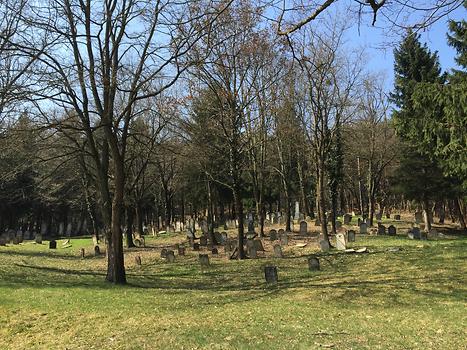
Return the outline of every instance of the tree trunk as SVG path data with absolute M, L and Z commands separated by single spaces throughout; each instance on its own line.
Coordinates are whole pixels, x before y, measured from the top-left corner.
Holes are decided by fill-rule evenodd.
M 455 211 L 457 212 L 460 225 L 461 229 L 465 230 L 466 228 L 465 214 L 462 209 L 463 209 L 461 203 L 461 199 L 455 199 L 454 201 Z
M 425 226 L 425 231 L 429 232 L 431 229 L 431 206 L 429 205 L 429 201 L 426 199 L 424 199 L 422 204 L 423 206 L 423 210 Z
M 237 215 L 238 223 L 238 259 L 243 259 L 245 258 L 244 247 L 244 220 L 243 205 L 241 197 L 240 199 L 239 191 L 235 188 L 234 187 L 233 194 L 233 195 L 235 203 L 235 210 Z
M 133 219 L 134 217 L 133 208 L 129 207 L 126 210 L 127 225 L 126 232 L 126 244 L 127 248 L 130 248 L 135 247 L 133 240 Z
M 324 174 L 324 162 L 320 161 L 318 165 L 318 180 L 317 191 L 319 207 L 319 218 L 321 222 L 322 239 L 329 242 L 329 238 L 326 219 L 326 204 L 325 197 Z

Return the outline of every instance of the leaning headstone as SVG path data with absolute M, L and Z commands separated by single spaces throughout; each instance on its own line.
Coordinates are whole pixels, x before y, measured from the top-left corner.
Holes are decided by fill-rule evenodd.
M 320 243 L 320 247 L 321 251 L 326 252 L 328 252 L 330 250 L 330 246 L 328 241 L 326 240 L 322 240 L 318 243 Z
M 394 219 L 398 221 L 401 220 L 401 215 L 397 214 L 394 216 Z
M 175 256 L 174 251 L 170 250 L 168 250 L 166 256 L 166 260 L 170 263 L 176 262 L 175 261 Z
M 265 266 L 264 268 L 264 272 L 266 283 L 273 284 L 277 283 L 278 282 L 278 278 L 277 267 L 275 266 Z
M 279 244 L 275 244 L 277 245 L 274 245 L 274 256 L 277 258 L 282 258 L 283 256 L 283 254 L 281 246 Z
M 352 215 L 348 214 L 345 214 L 343 218 L 344 220 L 344 225 L 349 225 L 351 223 Z
M 277 235 L 277 231 L 273 229 L 274 230 L 270 230 L 269 234 L 271 242 L 272 241 L 274 241 L 278 239 Z
M 306 235 L 308 230 L 307 227 L 307 222 L 305 221 L 301 221 L 300 224 L 300 235 Z
M 168 257 L 167 256 L 168 250 L 165 248 L 163 248 L 160 253 L 160 257 L 164 259 Z
M 201 266 L 208 266 L 210 265 L 209 260 L 209 256 L 206 254 L 199 254 L 199 261 Z
M 308 265 L 309 271 L 316 271 L 320 270 L 320 266 L 319 259 L 316 257 L 312 256 L 308 258 Z
M 35 243 L 38 244 L 42 244 L 42 234 L 38 233 L 35 236 Z
M 388 235 L 393 236 L 395 236 L 397 231 L 396 232 L 396 227 L 394 225 L 390 225 L 388 228 Z
M 378 227 L 378 229 L 377 234 L 380 235 L 385 235 L 386 233 L 386 227 L 383 225 L 379 224 Z
M 355 242 L 355 238 L 356 234 L 354 230 L 349 230 L 347 233 L 347 238 L 348 242 Z
M 141 260 L 141 256 L 135 256 L 135 261 L 136 265 L 140 265 L 139 266 L 142 264 Z
M 57 247 L 57 242 L 55 240 L 51 240 L 49 243 L 49 249 L 56 249 Z
M 360 234 L 367 234 L 367 231 L 368 227 L 366 223 L 361 223 L 360 226 Z
M 179 246 L 178 249 L 178 255 L 180 256 L 184 256 L 185 254 L 185 247 L 183 246 Z
M 346 248 L 346 246 L 345 235 L 341 233 L 337 233 L 339 234 L 336 234 L 336 245 L 338 250 L 345 250 Z

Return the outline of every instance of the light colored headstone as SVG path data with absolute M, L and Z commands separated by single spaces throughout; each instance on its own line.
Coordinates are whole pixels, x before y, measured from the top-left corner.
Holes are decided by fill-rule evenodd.
M 282 258 L 283 256 L 282 249 L 280 245 L 279 244 L 275 244 L 277 245 L 274 245 L 274 256 L 277 258 Z
M 280 239 L 281 245 L 285 245 L 284 246 L 288 245 L 288 236 L 286 232 L 282 232 L 284 233 L 280 234 Z
M 338 250 L 345 250 L 346 248 L 346 246 L 345 235 L 341 233 L 337 233 L 339 234 L 336 234 L 336 245 Z
M 296 200 L 295 205 L 294 220 L 299 220 L 300 216 L 299 202 L 297 201 Z
M 307 222 L 305 221 L 301 221 L 300 224 L 300 235 L 306 235 L 308 230 L 307 227 Z

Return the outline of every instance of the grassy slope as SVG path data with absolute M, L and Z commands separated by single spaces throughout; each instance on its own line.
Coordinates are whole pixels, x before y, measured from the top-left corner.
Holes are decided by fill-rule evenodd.
M 18 246 L 0 247 L 0 349 L 201 349 L 321 349 L 466 349 L 467 293 L 467 239 L 459 237 L 434 241 L 410 241 L 403 237 L 388 237 L 358 236 L 354 246 L 368 246 L 371 254 L 353 255 L 334 252 L 321 258 L 322 271 L 312 273 L 307 270 L 306 255 L 317 251 L 317 245 L 311 242 L 304 248 L 294 247 L 295 241 L 286 248 L 284 259 L 261 258 L 257 260 L 229 261 L 222 255 L 211 258 L 212 267 L 202 270 L 193 251 L 169 265 L 159 258 L 159 249 L 144 248 L 125 254 L 129 286 L 115 287 L 104 283 L 105 258 L 88 256 L 83 260 L 78 257 L 79 248 L 84 247 L 91 253 L 92 245 L 90 238 L 73 239 L 71 248 L 63 249 L 60 240 L 57 251 L 48 251 L 48 244 L 38 245 L 29 242 Z M 280 282 L 276 288 L 264 285 L 262 266 L 272 262 L 278 266 Z M 148 245 L 160 247 L 183 238 L 174 236 L 147 240 Z M 134 264 L 134 255 L 142 255 L 143 266 Z M 387 252 L 388 247 L 402 247 L 399 252 Z M 267 245 L 268 256 L 273 249 Z

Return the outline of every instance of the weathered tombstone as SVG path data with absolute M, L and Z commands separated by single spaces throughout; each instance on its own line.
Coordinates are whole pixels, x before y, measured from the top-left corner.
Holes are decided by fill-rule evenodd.
M 285 245 L 284 246 L 288 245 L 288 236 L 286 232 L 282 232 L 284 233 L 280 234 L 280 241 L 281 245 Z
M 306 235 L 308 231 L 307 226 L 307 222 L 305 221 L 301 221 L 300 224 L 300 232 L 299 230 L 300 235 Z
M 167 256 L 168 250 L 165 248 L 163 248 L 160 253 L 160 257 L 164 259 L 168 257 Z
M 57 242 L 55 240 L 51 240 L 49 243 L 49 249 L 56 249 L 57 245 Z
M 274 256 L 277 258 L 282 258 L 283 256 L 283 254 L 281 246 L 279 244 L 275 244 L 273 248 L 274 248 Z
M 204 235 L 208 234 L 209 228 L 208 229 L 208 224 L 206 220 L 202 220 L 200 224 L 201 230 L 203 234 Z
M 346 248 L 346 246 L 345 235 L 341 233 L 337 233 L 339 234 L 336 234 L 336 245 L 338 250 L 345 250 Z
M 368 227 L 366 223 L 361 223 L 360 226 L 360 234 L 367 234 L 367 231 Z
M 142 264 L 141 260 L 141 256 L 135 256 L 135 261 L 136 265 L 140 265 L 139 266 Z
M 42 234 L 38 233 L 35 236 L 35 243 L 38 244 L 42 244 Z
M 170 263 L 176 262 L 175 261 L 175 256 L 174 251 L 170 250 L 168 250 L 166 256 L 166 260 Z
M 85 250 L 86 249 L 82 248 L 80 250 L 80 256 L 83 260 L 85 257 Z
M 221 234 L 222 240 L 222 245 L 225 245 L 227 241 L 228 237 L 227 233 L 226 232 L 222 232 Z
M 395 236 L 397 231 L 396 232 L 396 227 L 394 225 L 390 225 L 388 228 L 388 235 L 393 236 Z
M 342 222 L 340 221 L 336 221 L 335 226 L 336 224 L 336 229 L 340 229 L 342 226 Z
M 100 249 L 101 248 L 97 245 L 95 246 L 94 247 L 94 254 L 95 256 L 99 256 L 101 254 Z
M 193 246 L 193 250 L 195 251 L 199 251 L 200 249 L 200 244 L 198 243 L 194 243 Z
M 421 237 L 420 229 L 418 227 L 414 227 L 412 230 L 412 232 L 414 239 L 420 239 Z
M 204 235 L 200 237 L 200 246 L 207 246 L 207 237 Z
M 274 230 L 270 230 L 269 234 L 271 242 L 272 241 L 274 241 L 278 239 L 277 235 L 277 231 L 273 229 Z
M 264 272 L 266 283 L 273 284 L 277 283 L 278 282 L 278 278 L 277 267 L 275 266 L 265 266 L 264 268 Z
M 185 247 L 183 246 L 179 246 L 178 249 L 178 255 L 180 256 L 184 256 L 185 254 Z
M 199 261 L 201 266 L 208 266 L 210 265 L 209 260 L 209 256 L 206 254 L 199 254 Z
M 213 256 L 214 255 L 218 255 L 218 249 L 216 248 L 212 248 L 211 252 Z
M 318 243 L 320 243 L 320 247 L 321 251 L 326 252 L 328 252 L 330 250 L 330 246 L 328 241 L 326 240 L 322 240 Z
M 415 223 L 419 224 L 420 223 L 423 221 L 423 217 L 421 212 L 417 211 L 414 216 L 415 219 Z
M 394 219 L 398 221 L 401 220 L 401 215 L 397 214 L 394 216 Z
M 386 227 L 384 225 L 380 224 L 378 224 L 378 229 L 377 234 L 380 235 L 385 235 L 386 233 Z
M 255 259 L 257 258 L 257 251 L 255 245 L 251 246 L 247 246 L 247 254 L 250 258 Z
M 309 271 L 316 271 L 320 270 L 320 265 L 318 257 L 312 256 L 308 258 L 308 265 Z
M 16 233 L 16 236 L 18 243 L 22 243 L 23 241 L 23 232 L 20 230 L 19 229 Z
M 354 230 L 350 230 L 347 232 L 347 236 L 348 242 L 355 242 L 355 240 L 356 232 Z
M 352 215 L 348 214 L 345 214 L 343 218 L 344 220 L 344 225 L 349 225 L 351 223 Z
M 254 246 L 257 252 L 258 251 L 263 251 L 264 253 L 264 248 L 262 244 L 262 241 L 260 240 L 254 240 Z
M 254 239 L 247 239 L 245 243 L 245 244 L 247 248 L 252 247 L 253 247 L 255 243 L 254 244 Z
M 26 230 L 23 235 L 23 239 L 25 240 L 29 240 L 33 239 L 31 237 L 31 232 L 28 230 Z
M 285 233 L 285 230 L 284 229 L 280 229 L 279 228 L 278 233 L 279 236 Z

